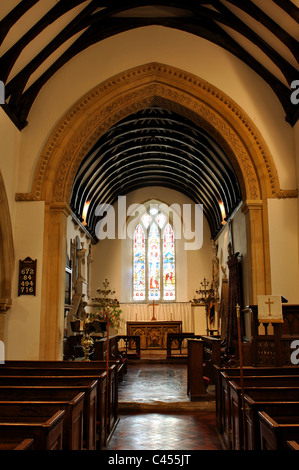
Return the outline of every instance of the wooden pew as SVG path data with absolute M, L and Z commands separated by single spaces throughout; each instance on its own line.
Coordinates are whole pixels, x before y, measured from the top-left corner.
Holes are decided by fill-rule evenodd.
M 230 400 L 225 400 L 229 390 L 228 387 L 228 381 L 240 377 L 240 368 L 236 367 L 230 368 L 224 368 L 214 364 L 215 374 L 216 407 L 216 422 L 217 428 L 220 434 L 224 434 L 224 439 L 227 434 L 227 427 L 229 423 L 230 415 L 229 407 L 230 405 Z M 262 376 L 285 375 L 299 375 L 299 368 L 294 366 L 295 367 L 255 367 L 247 366 L 243 368 L 243 376 Z M 228 446 L 229 442 L 225 442 L 226 446 Z
M 245 445 L 246 450 L 260 450 L 261 448 L 260 434 L 258 414 L 259 411 L 263 411 L 270 415 L 274 415 L 283 413 L 286 416 L 290 414 L 298 414 L 299 406 L 299 401 L 285 401 L 285 393 L 282 389 L 281 398 L 278 402 L 277 400 L 277 396 L 275 402 L 269 395 L 269 391 L 265 389 L 265 396 L 262 400 L 259 392 L 260 398 L 258 401 L 250 396 L 255 394 L 253 393 L 244 395 L 245 414 L 246 428 L 245 432 L 246 446 Z
M 0 442 L 4 439 L 8 440 L 17 438 L 22 439 L 26 438 L 29 439 L 33 439 L 32 450 L 62 450 L 63 432 L 63 422 L 65 411 L 63 410 L 59 410 L 52 416 L 47 417 L 39 416 L 8 418 L 4 418 L 0 420 Z
M 99 431 L 99 445 L 101 449 L 104 446 L 106 438 L 106 431 L 108 434 L 108 438 L 110 438 L 118 421 L 118 376 L 115 364 L 110 365 L 108 372 L 108 387 L 107 389 L 106 370 L 99 368 L 102 364 L 75 362 L 67 362 L 63 361 L 57 362 L 36 362 L 24 361 L 24 365 L 20 366 L 11 366 L 10 363 L 5 364 L 5 367 L 0 367 L 0 378 L 4 375 L 32 375 L 53 377 L 62 376 L 87 376 L 98 381 L 97 416 L 97 420 Z M 108 415 L 106 424 L 106 400 L 108 400 Z M 83 366 L 81 364 L 95 364 L 93 365 Z
M 109 340 L 109 361 L 113 361 L 117 366 L 118 375 L 118 379 L 119 383 L 123 380 L 124 375 L 127 373 L 127 364 L 128 358 L 122 355 L 118 348 L 118 336 L 111 336 Z M 97 362 L 102 361 L 107 362 L 107 338 L 96 339 L 95 338 L 94 347 L 94 351 L 92 355 L 92 362 L 97 361 Z
M 77 376 L 71 380 L 67 377 L 56 378 L 50 377 L 35 377 L 17 376 L 15 377 L 9 376 L 0 378 L 0 400 L 13 400 L 28 399 L 28 394 L 31 401 L 39 401 L 42 393 L 47 394 L 47 401 L 52 396 L 55 401 L 65 393 L 77 394 L 84 391 L 84 413 L 83 424 L 84 448 L 91 450 L 96 450 L 96 433 L 97 389 L 98 382 L 89 377 L 78 380 Z
M 264 412 L 258 412 L 259 417 L 261 441 L 261 450 L 289 450 L 288 441 L 294 440 L 298 440 L 299 436 L 299 414 L 297 409 L 297 415 L 287 416 L 284 415 L 280 416 L 270 416 Z
M 76 369 L 80 374 L 84 374 L 83 370 L 86 369 L 91 370 L 100 375 L 107 370 L 107 365 L 106 361 L 86 361 L 88 362 L 80 361 L 6 361 L 4 365 L 0 365 L 0 375 L 2 370 L 17 368 L 24 370 L 29 369 L 53 369 L 53 373 L 56 374 L 58 368 L 66 371 L 61 373 L 68 374 L 68 369 Z M 111 436 L 118 422 L 118 387 L 119 383 L 118 380 L 117 365 L 114 361 L 110 361 L 108 371 L 108 394 L 107 398 L 108 402 L 108 415 L 109 419 L 107 424 L 108 434 L 109 438 Z M 99 403 L 99 410 L 101 409 Z
M 82 392 L 69 399 L 61 400 L 41 400 L 37 401 L 23 400 L 14 400 L 0 401 L 0 423 L 3 419 L 17 417 L 44 416 L 46 417 L 51 416 L 60 410 L 64 410 L 65 412 L 63 428 L 63 450 L 83 450 L 83 418 L 84 392 Z M 20 396 L 21 398 L 22 393 L 21 391 Z
M 4 365 L 0 365 L 0 375 L 2 369 L 12 369 L 15 367 L 23 370 L 28 369 L 53 369 L 53 373 L 56 373 L 56 369 L 65 369 L 66 373 L 68 369 L 74 369 L 79 370 L 81 375 L 81 369 L 91 369 L 97 373 L 101 374 L 107 370 L 107 365 L 106 361 L 46 361 L 19 361 L 13 360 L 15 361 L 6 361 Z M 114 361 L 109 361 L 108 376 L 109 385 L 108 388 L 109 396 L 108 398 L 110 421 L 109 427 L 110 431 L 116 426 L 118 419 L 118 386 L 119 384 L 118 380 L 117 365 Z
M 230 436 L 226 437 L 226 440 L 231 439 L 231 446 L 233 450 L 239 450 L 244 447 L 242 427 L 243 429 L 243 419 L 241 407 L 241 392 L 242 392 L 239 380 L 235 379 L 234 381 L 229 382 L 230 407 L 231 421 Z M 260 380 L 260 386 L 255 386 L 251 384 L 254 383 L 253 378 L 250 378 L 250 383 L 248 386 L 245 380 L 243 388 L 244 394 L 250 394 L 250 390 L 260 390 L 261 393 L 268 394 L 269 400 L 275 400 L 278 395 L 281 400 L 282 394 L 285 396 L 285 401 L 297 401 L 299 396 L 299 386 L 292 385 L 292 381 L 293 377 L 288 384 L 288 377 L 281 377 L 280 387 L 277 383 L 276 377 L 271 386 L 271 380 L 274 377 L 266 377 L 267 381 Z
M 9 451 L 24 450 L 32 450 L 33 445 L 34 441 L 33 439 L 26 439 L 12 438 L 10 439 L 6 438 L 2 438 L 0 442 L 0 451 L 3 450 Z
M 127 372 L 127 358 L 122 355 L 118 349 L 118 340 L 117 336 L 109 336 L 109 360 L 117 365 L 119 383 Z M 91 334 L 92 339 L 94 340 L 93 351 L 90 355 L 91 362 L 100 362 L 106 363 L 107 355 L 107 337 L 100 338 L 100 337 Z M 83 352 L 81 344 L 82 336 L 81 334 L 74 336 L 70 336 L 68 339 L 69 352 L 69 356 L 78 357 L 76 351 L 80 350 L 81 352 L 79 357 L 82 357 L 81 361 L 74 361 L 77 362 L 84 362 L 83 360 Z

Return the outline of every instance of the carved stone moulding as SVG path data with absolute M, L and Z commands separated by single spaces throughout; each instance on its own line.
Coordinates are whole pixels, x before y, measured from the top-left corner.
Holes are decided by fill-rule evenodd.
M 53 131 L 42 153 L 34 179 L 32 192 L 28 194 L 16 194 L 16 200 L 44 200 L 61 202 L 69 200 L 75 175 L 83 158 L 100 136 L 119 120 L 145 107 L 155 105 L 163 106 L 180 113 L 202 126 L 215 137 L 228 153 L 240 181 L 244 199 L 261 199 L 261 197 L 296 197 L 296 191 L 284 191 L 280 189 L 277 173 L 272 157 L 259 131 L 247 115 L 233 100 L 211 84 L 196 76 L 171 66 L 157 63 L 150 63 L 128 70 L 107 80 L 89 92 L 72 107 Z

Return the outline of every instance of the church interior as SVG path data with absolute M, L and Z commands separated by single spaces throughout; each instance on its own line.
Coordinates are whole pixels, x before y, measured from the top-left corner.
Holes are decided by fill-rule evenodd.
M 123 1 L 89 0 L 7 0 L 0 3 L 0 382 L 0 450 L 201 450 L 299 450 L 299 208 L 298 204 L 299 142 L 298 0 Z

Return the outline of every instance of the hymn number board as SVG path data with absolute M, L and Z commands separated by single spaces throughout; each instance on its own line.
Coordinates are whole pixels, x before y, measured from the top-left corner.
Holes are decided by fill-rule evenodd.
M 33 260 L 28 256 L 25 260 L 19 260 L 19 277 L 18 296 L 23 295 L 34 295 L 35 297 L 36 291 L 36 270 L 37 260 Z

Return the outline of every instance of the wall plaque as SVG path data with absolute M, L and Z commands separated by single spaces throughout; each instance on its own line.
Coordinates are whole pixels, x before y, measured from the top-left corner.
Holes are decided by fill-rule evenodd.
M 37 260 L 33 260 L 28 256 L 25 260 L 19 260 L 19 277 L 18 296 L 23 295 L 36 295 L 36 272 Z

